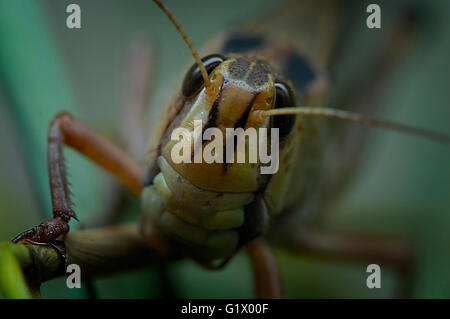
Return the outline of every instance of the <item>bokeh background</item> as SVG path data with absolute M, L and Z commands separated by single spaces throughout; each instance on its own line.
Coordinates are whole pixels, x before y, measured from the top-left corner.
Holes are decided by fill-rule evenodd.
M 123 104 L 125 55 L 132 39 L 139 37 L 150 41 L 157 60 L 149 105 L 152 109 L 164 103 L 178 77 L 193 62 L 189 51 L 165 16 L 151 1 L 77 0 L 0 0 L 0 240 L 9 240 L 22 231 L 38 223 L 50 213 L 45 154 L 47 126 L 53 115 L 63 109 L 69 110 L 100 133 L 120 143 L 119 130 Z M 325 219 L 325 227 L 331 230 L 393 235 L 407 238 L 415 246 L 418 264 L 414 279 L 413 296 L 421 298 L 450 298 L 450 153 L 448 148 L 423 139 L 375 130 L 358 176 Z M 385 106 L 384 118 L 404 123 L 419 125 L 450 133 L 450 95 L 448 75 L 450 70 L 450 1 L 406 1 L 419 6 L 425 16 L 416 48 L 402 59 L 380 100 Z M 275 252 L 282 273 L 287 297 L 334 297 L 369 298 L 392 297 L 397 283 L 396 273 L 389 269 L 382 268 L 382 289 L 369 290 L 366 286 L 366 265 L 377 261 L 358 262 L 326 261 L 304 256 L 295 256 L 277 248 Z M 176 296 L 194 298 L 253 297 L 253 281 L 248 260 L 241 252 L 225 270 L 215 272 L 204 270 L 188 260 L 169 266 L 167 274 Z M 219 32 L 230 30 L 277 4 L 267 0 L 227 1 L 184 1 L 166 0 L 167 4 L 176 15 L 195 45 L 199 46 Z M 113 179 L 71 150 L 66 151 L 77 213 L 82 221 L 89 221 L 109 203 Z M 161 296 L 160 270 L 151 268 L 140 270 L 92 280 L 99 298 L 157 298 Z M 363 60 L 366 56 L 359 52 L 373 40 L 382 38 L 384 30 L 370 31 L 362 24 L 347 49 L 348 58 L 342 62 L 343 73 L 355 67 L 353 61 Z M 43 284 L 43 298 L 83 298 L 87 296 L 86 289 L 68 290 L 62 277 Z M 76 2 L 82 8 L 82 29 L 66 29 L 66 5 Z M 401 2 L 377 1 L 382 7 L 382 20 Z M 138 219 L 138 203 L 130 200 L 126 220 Z M 361 10 L 361 22 L 365 21 L 366 13 Z M 80 226 L 72 221 L 72 230 Z

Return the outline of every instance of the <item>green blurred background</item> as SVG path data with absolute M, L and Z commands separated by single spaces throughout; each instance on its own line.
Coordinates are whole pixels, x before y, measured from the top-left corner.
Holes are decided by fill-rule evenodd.
M 132 39 L 139 37 L 150 40 L 158 60 L 149 107 L 164 103 L 179 75 L 192 61 L 189 51 L 166 18 L 151 1 L 132 1 L 0 0 L 0 240 L 9 240 L 20 232 L 40 222 L 50 211 L 45 159 L 46 135 L 48 124 L 54 114 L 63 109 L 69 110 L 100 133 L 119 142 L 118 136 L 124 88 L 125 53 Z M 433 142 L 392 133 L 375 131 L 358 177 L 324 221 L 327 229 L 407 237 L 414 245 L 419 260 L 414 281 L 414 298 L 450 298 L 450 153 L 448 149 Z M 425 18 L 415 50 L 403 58 L 381 99 L 385 107 L 384 118 L 450 132 L 450 95 L 448 76 L 450 69 L 450 1 L 407 1 L 418 4 L 425 12 Z M 347 263 L 339 261 L 322 261 L 309 257 L 295 256 L 278 249 L 276 254 L 282 273 L 287 297 L 332 297 L 375 298 L 392 296 L 397 280 L 395 272 L 382 268 L 382 289 L 366 289 L 366 265 L 375 261 Z M 188 260 L 172 265 L 168 271 L 177 297 L 199 298 L 204 297 L 253 297 L 252 275 L 246 258 L 241 252 L 225 270 L 216 272 L 204 270 Z M 271 1 L 256 0 L 238 1 L 184 1 L 166 0 L 197 47 L 219 32 L 229 30 L 275 4 Z M 66 154 L 77 213 L 82 221 L 87 221 L 107 205 L 114 180 L 68 149 Z M 100 298 L 160 297 L 159 271 L 150 268 L 93 280 L 93 284 Z M 43 298 L 87 297 L 84 290 L 68 290 L 62 278 L 43 284 Z M 364 59 L 359 50 L 372 40 L 369 36 L 383 37 L 383 30 L 370 33 L 363 24 L 360 30 L 355 30 L 355 40 L 347 50 L 352 58 Z M 79 4 L 82 11 L 82 29 L 66 29 L 66 6 L 71 3 Z M 382 20 L 396 4 L 387 1 L 378 1 L 382 6 Z M 127 219 L 138 219 L 138 203 L 131 203 Z M 342 70 L 352 65 L 351 58 L 343 62 Z M 361 11 L 362 22 L 367 14 Z M 79 226 L 72 221 L 73 230 Z

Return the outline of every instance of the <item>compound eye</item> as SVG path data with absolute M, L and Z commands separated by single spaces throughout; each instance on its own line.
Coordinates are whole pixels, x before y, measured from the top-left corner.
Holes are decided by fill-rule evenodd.
M 187 73 L 184 79 L 182 86 L 182 94 L 187 98 L 192 97 L 196 93 L 203 87 L 204 83 L 202 75 L 199 66 L 195 62 Z M 218 54 L 211 54 L 201 59 L 208 74 L 208 75 L 221 63 L 226 59 Z
M 286 84 L 282 82 L 276 82 L 275 85 L 276 92 L 275 103 L 274 108 L 291 107 L 295 106 L 295 98 L 292 89 Z M 278 116 L 273 116 L 273 127 L 279 128 L 280 139 L 286 136 L 291 132 L 294 125 L 296 117 L 295 115 L 282 115 Z

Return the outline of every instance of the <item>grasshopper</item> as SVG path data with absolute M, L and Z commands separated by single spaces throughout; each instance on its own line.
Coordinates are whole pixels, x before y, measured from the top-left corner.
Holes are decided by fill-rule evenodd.
M 180 255 L 190 257 L 204 267 L 216 269 L 224 266 L 244 246 L 253 265 L 259 297 L 281 297 L 281 289 L 278 271 L 269 247 L 264 239 L 278 233 L 280 239 L 295 249 L 353 256 L 374 256 L 408 268 L 412 261 L 408 248 L 396 242 L 382 242 L 350 237 L 327 237 L 309 227 L 311 218 L 321 212 L 324 203 L 337 194 L 346 182 L 358 158 L 366 134 L 362 134 L 349 145 L 344 143 L 352 131 L 333 123 L 339 121 L 400 131 L 450 144 L 450 137 L 434 131 L 371 118 L 359 112 L 368 108 L 367 97 L 377 93 L 379 84 L 410 38 L 408 32 L 412 27 L 410 19 L 400 20 L 398 31 L 387 36 L 387 50 L 377 58 L 367 80 L 358 84 L 358 97 L 341 99 L 356 103 L 347 109 L 336 109 L 329 101 L 329 77 L 327 71 L 332 66 L 344 28 L 339 17 L 344 14 L 346 6 L 330 0 L 320 2 L 308 1 L 291 4 L 292 8 L 266 23 L 267 17 L 240 31 L 219 36 L 206 47 L 207 53 L 202 59 L 172 13 L 158 0 L 154 1 L 174 24 L 192 53 L 195 63 L 186 73 L 183 80 L 164 110 L 150 136 L 146 171 L 143 178 L 139 168 L 125 153 L 66 112 L 58 113 L 51 123 L 48 135 L 48 162 L 53 218 L 24 232 L 13 239 L 13 243 L 30 242 L 51 244 L 69 232 L 69 220 L 76 217 L 73 209 L 62 155 L 64 145 L 73 148 L 115 176 L 124 186 L 142 200 L 141 236 L 151 245 L 155 243 L 155 236 Z M 279 168 L 275 174 L 261 175 L 261 163 L 176 163 L 171 155 L 175 144 L 171 133 L 180 126 L 194 134 L 193 120 L 200 120 L 206 128 L 217 128 L 224 131 L 228 128 L 277 128 L 279 135 Z M 314 28 L 285 28 L 292 21 L 306 20 L 317 17 Z M 299 225 L 294 233 L 279 232 L 286 225 Z M 332 245 L 324 248 L 322 244 L 324 238 L 332 241 Z M 208 142 L 199 145 L 202 150 L 208 146 Z

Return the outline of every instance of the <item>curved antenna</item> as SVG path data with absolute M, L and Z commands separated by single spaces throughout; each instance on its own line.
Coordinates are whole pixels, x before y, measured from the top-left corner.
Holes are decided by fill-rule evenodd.
M 159 0 L 154 0 L 154 1 L 168 17 L 174 25 L 186 43 L 190 50 L 196 62 L 200 69 L 204 82 L 206 88 L 210 87 L 210 82 L 208 74 L 197 52 L 186 33 L 184 31 L 174 16 L 164 4 Z
M 371 127 L 378 127 L 391 130 L 398 131 L 412 135 L 419 136 L 450 146 L 450 136 L 430 129 L 422 128 L 376 119 L 356 113 L 337 109 L 321 107 L 289 107 L 267 110 L 259 110 L 252 112 L 256 120 L 261 121 L 266 117 L 270 116 L 285 115 L 296 115 L 315 116 L 331 118 L 347 121 Z

